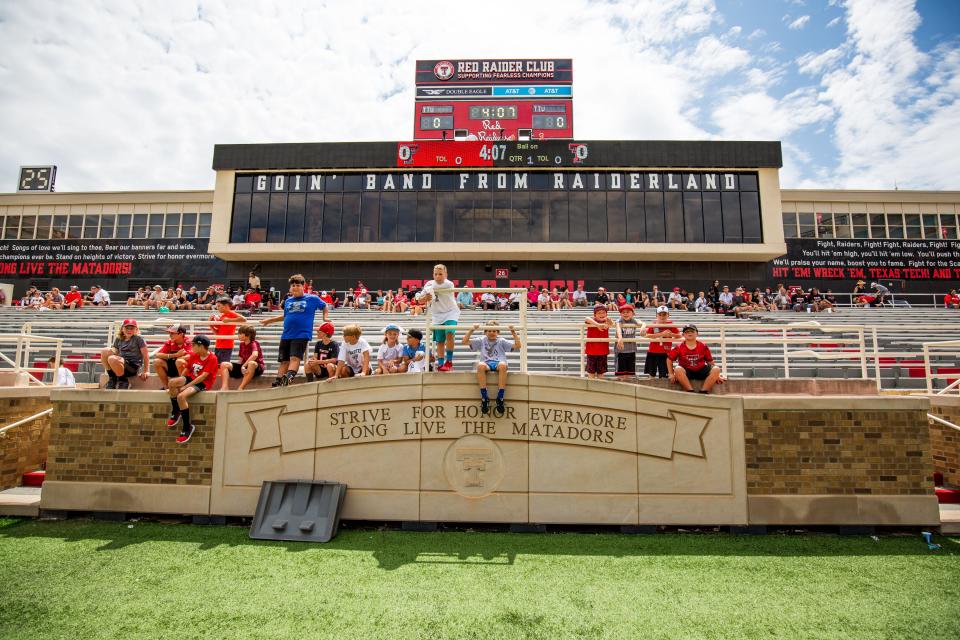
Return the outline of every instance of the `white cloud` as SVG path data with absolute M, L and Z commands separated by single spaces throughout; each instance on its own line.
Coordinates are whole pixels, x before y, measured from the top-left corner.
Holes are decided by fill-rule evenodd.
M 842 46 L 819 53 L 808 52 L 795 60 L 800 72 L 809 75 L 820 75 L 826 70 L 833 68 L 841 59 L 844 55 L 844 50 Z
M 827 28 L 831 28 L 837 25 L 841 22 L 842 18 L 838 16 L 829 21 L 826 26 Z
M 792 30 L 800 30 L 804 28 L 810 19 L 810 15 L 804 15 L 797 18 L 788 24 L 788 28 Z

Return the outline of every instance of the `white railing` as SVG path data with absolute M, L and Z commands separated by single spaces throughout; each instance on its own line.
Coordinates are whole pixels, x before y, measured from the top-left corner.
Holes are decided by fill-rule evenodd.
M 52 413 L 53 408 L 49 408 L 45 410 L 33 415 L 19 420 L 13 423 L 0 428 L 0 438 L 3 438 L 7 436 L 7 432 L 15 428 L 28 423 Z
M 951 358 L 954 363 L 960 362 L 960 339 L 947 341 L 927 342 L 922 343 L 924 370 L 926 380 L 927 394 L 933 394 L 935 380 L 945 380 L 953 378 L 958 378 L 954 382 L 949 384 L 946 388 L 936 393 L 943 394 L 956 388 L 960 394 L 960 373 L 934 373 L 931 358 L 937 356 L 946 356 Z
M 27 374 L 28 384 L 47 386 L 42 380 L 43 374 L 51 370 L 55 372 L 60 365 L 61 361 L 62 338 L 58 338 L 20 333 L 22 334 L 0 334 L 0 346 L 9 345 L 15 347 L 15 353 L 12 359 L 0 350 L 0 372 L 12 372 L 17 378 L 22 372 Z M 38 352 L 52 349 L 52 355 L 55 360 L 53 367 L 37 367 L 31 366 L 32 359 Z M 35 373 L 41 374 L 38 379 Z

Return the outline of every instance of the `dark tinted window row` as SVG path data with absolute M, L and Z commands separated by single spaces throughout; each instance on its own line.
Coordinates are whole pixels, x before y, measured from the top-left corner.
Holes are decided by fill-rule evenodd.
M 524 191 L 520 190 L 444 192 L 425 191 L 401 192 L 376 190 L 308 193 L 272 192 L 235 194 L 230 241 L 237 243 L 292 242 L 333 243 L 379 242 L 471 242 L 720 243 L 758 243 L 762 241 L 759 195 L 757 191 L 696 191 L 678 192 L 605 190 L 595 191 Z

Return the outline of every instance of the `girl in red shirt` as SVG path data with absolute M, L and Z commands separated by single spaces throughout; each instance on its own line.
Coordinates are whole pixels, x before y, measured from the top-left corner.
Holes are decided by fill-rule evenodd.
M 686 325 L 682 330 L 683 342 L 669 351 L 668 356 L 670 373 L 669 382 L 679 384 L 685 391 L 694 392 L 690 380 L 703 380 L 700 393 L 707 394 L 715 384 L 723 382 L 720 369 L 714 366 L 714 361 L 708 347 L 698 340 L 698 328 L 693 325 Z

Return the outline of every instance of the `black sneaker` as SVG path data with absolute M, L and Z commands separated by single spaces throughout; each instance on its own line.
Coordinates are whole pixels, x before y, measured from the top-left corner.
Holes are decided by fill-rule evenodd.
M 490 410 L 489 407 L 489 400 L 485 398 L 481 400 L 480 406 L 480 410 L 482 415 L 488 415 Z
M 176 426 L 181 422 L 182 418 L 182 413 L 175 413 L 171 412 L 167 422 L 167 427 L 172 428 Z
M 125 390 L 130 388 L 130 381 L 126 378 L 118 378 L 116 385 L 116 389 L 121 390 Z
M 184 427 L 179 436 L 176 440 L 177 444 L 186 444 L 191 438 L 195 431 L 195 427 L 192 423 Z
M 115 377 L 110 377 L 105 385 L 105 389 L 109 389 L 112 390 L 117 388 L 117 378 Z
M 285 377 L 286 379 L 284 386 L 288 386 L 292 384 L 296 376 L 296 374 L 287 373 Z
M 504 400 L 499 397 L 496 401 L 496 405 L 494 411 L 494 415 L 498 417 L 502 417 L 505 413 L 505 407 Z
M 311 373 L 307 373 L 306 376 L 306 381 L 309 383 L 314 382 L 316 377 L 315 374 Z
M 285 376 L 281 377 L 279 377 L 275 378 L 275 379 L 271 385 L 272 388 L 275 388 L 280 387 L 284 385 Z

